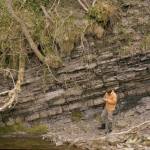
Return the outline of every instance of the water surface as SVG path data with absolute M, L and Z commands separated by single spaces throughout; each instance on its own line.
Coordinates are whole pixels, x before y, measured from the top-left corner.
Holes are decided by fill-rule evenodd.
M 53 144 L 47 141 L 45 141 L 39 138 L 16 138 L 10 137 L 12 138 L 8 137 L 10 138 L 6 137 L 8 138 L 0 138 L 0 148 L 1 150 L 4 149 L 17 149 L 30 150 L 28 149 L 33 150 L 31 149 L 36 150 L 44 149 L 47 150 L 78 150 L 75 148 L 68 148 L 67 146 L 63 146 L 57 147 Z

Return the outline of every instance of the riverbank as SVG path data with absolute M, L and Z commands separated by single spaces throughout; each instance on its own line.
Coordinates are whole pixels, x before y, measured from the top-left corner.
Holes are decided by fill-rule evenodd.
M 19 129 L 24 129 L 24 130 L 16 132 L 1 134 L 0 137 L 0 149 L 8 148 L 12 147 L 22 149 L 28 149 L 28 148 L 32 149 L 36 147 L 40 148 L 48 149 L 50 148 L 56 150 L 60 150 L 58 149 L 64 150 L 68 149 L 69 150 L 77 150 L 81 149 L 92 150 L 105 150 L 109 149 L 114 150 L 148 150 L 150 146 L 150 122 L 149 118 L 150 114 L 150 97 L 144 97 L 134 103 L 133 99 L 122 103 L 120 110 L 114 116 L 114 123 L 113 132 L 106 135 L 104 131 L 97 128 L 100 126 L 100 113 L 99 108 L 88 109 L 87 111 L 83 112 L 79 112 L 77 111 L 73 113 L 70 118 L 64 117 L 64 119 L 54 121 L 48 124 L 48 130 L 43 130 L 44 125 L 42 126 L 35 126 L 27 130 L 19 125 Z M 15 124 L 12 129 L 17 129 Z M 35 131 L 31 133 L 24 131 Z
M 55 122 L 55 124 L 49 124 L 50 132 L 42 137 L 47 140 L 52 141 L 57 145 L 69 144 L 71 146 L 75 146 L 78 148 L 86 149 L 91 150 L 99 150 L 97 149 L 104 150 L 108 149 L 115 150 L 148 150 L 150 146 L 150 122 L 149 118 L 150 114 L 150 97 L 144 97 L 132 108 L 128 110 L 127 109 L 121 110 L 121 112 L 115 115 L 115 120 L 114 125 L 113 132 L 107 135 L 105 135 L 104 130 L 99 130 L 98 128 L 100 124 L 100 122 L 99 117 L 95 114 L 94 114 L 88 118 L 80 120 L 81 121 L 76 122 L 68 123 L 64 120 L 60 122 Z

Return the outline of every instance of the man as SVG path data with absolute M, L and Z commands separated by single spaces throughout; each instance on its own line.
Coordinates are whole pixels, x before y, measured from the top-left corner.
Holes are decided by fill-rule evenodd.
M 113 113 L 115 109 L 117 102 L 117 95 L 114 90 L 109 90 L 105 93 L 104 97 L 105 107 L 101 115 L 102 124 L 100 128 L 102 129 L 106 129 L 106 133 L 108 133 L 112 131 L 113 115 Z

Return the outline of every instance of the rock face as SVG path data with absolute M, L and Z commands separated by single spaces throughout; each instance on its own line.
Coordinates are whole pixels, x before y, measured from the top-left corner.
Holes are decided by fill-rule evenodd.
M 149 0 L 128 1 L 128 3 L 123 0 L 120 3 L 122 10 L 122 19 L 114 28 L 113 32 L 108 31 L 104 37 L 100 40 L 93 39 L 92 37 L 88 37 L 84 47 L 77 46 L 69 58 L 64 58 L 64 63 L 63 67 L 56 70 L 54 74 L 48 71 L 45 75 L 41 66 L 34 62 L 30 62 L 25 75 L 25 81 L 22 87 L 22 91 L 19 97 L 19 101 L 14 109 L 8 112 L 3 113 L 3 118 L 17 118 L 18 116 L 24 120 L 31 123 L 43 122 L 49 122 L 53 118 L 67 114 L 75 109 L 84 110 L 94 106 L 101 106 L 103 103 L 102 98 L 107 87 L 111 87 L 116 89 L 120 100 L 133 100 L 141 96 L 149 95 L 150 91 L 150 49 L 143 49 L 142 42 L 145 36 L 147 36 L 150 31 L 149 25 L 150 15 L 149 7 L 150 3 Z M 9 85 L 0 76 L 0 91 L 6 91 L 3 89 L 9 89 Z

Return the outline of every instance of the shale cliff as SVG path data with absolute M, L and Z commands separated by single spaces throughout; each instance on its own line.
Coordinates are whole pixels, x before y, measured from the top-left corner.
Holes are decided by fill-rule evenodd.
M 44 122 L 47 123 L 52 119 L 58 118 L 63 120 L 63 116 L 74 110 L 78 110 L 82 111 L 96 107 L 102 108 L 103 100 L 102 98 L 107 88 L 110 87 L 115 88 L 119 96 L 119 100 L 123 102 L 127 100 L 133 101 L 138 100 L 138 97 L 142 97 L 150 94 L 150 48 L 149 44 L 150 22 L 150 4 L 149 0 L 130 0 L 126 1 L 122 0 L 118 3 L 121 7 L 121 19 L 117 25 L 112 29 L 106 31 L 102 39 L 98 40 L 91 36 L 87 36 L 87 41 L 83 41 L 85 46 L 77 45 L 69 57 L 64 58 L 64 66 L 56 70 L 49 70 L 49 72 L 44 72 L 39 62 L 35 60 L 33 62 L 29 62 L 25 75 L 25 80 L 22 86 L 22 90 L 19 96 L 18 102 L 14 108 L 1 114 L 1 121 L 6 122 L 11 119 L 16 120 L 20 118 L 25 121 L 31 123 L 40 123 Z M 0 90 L 1 92 L 9 89 L 9 81 L 0 76 Z

